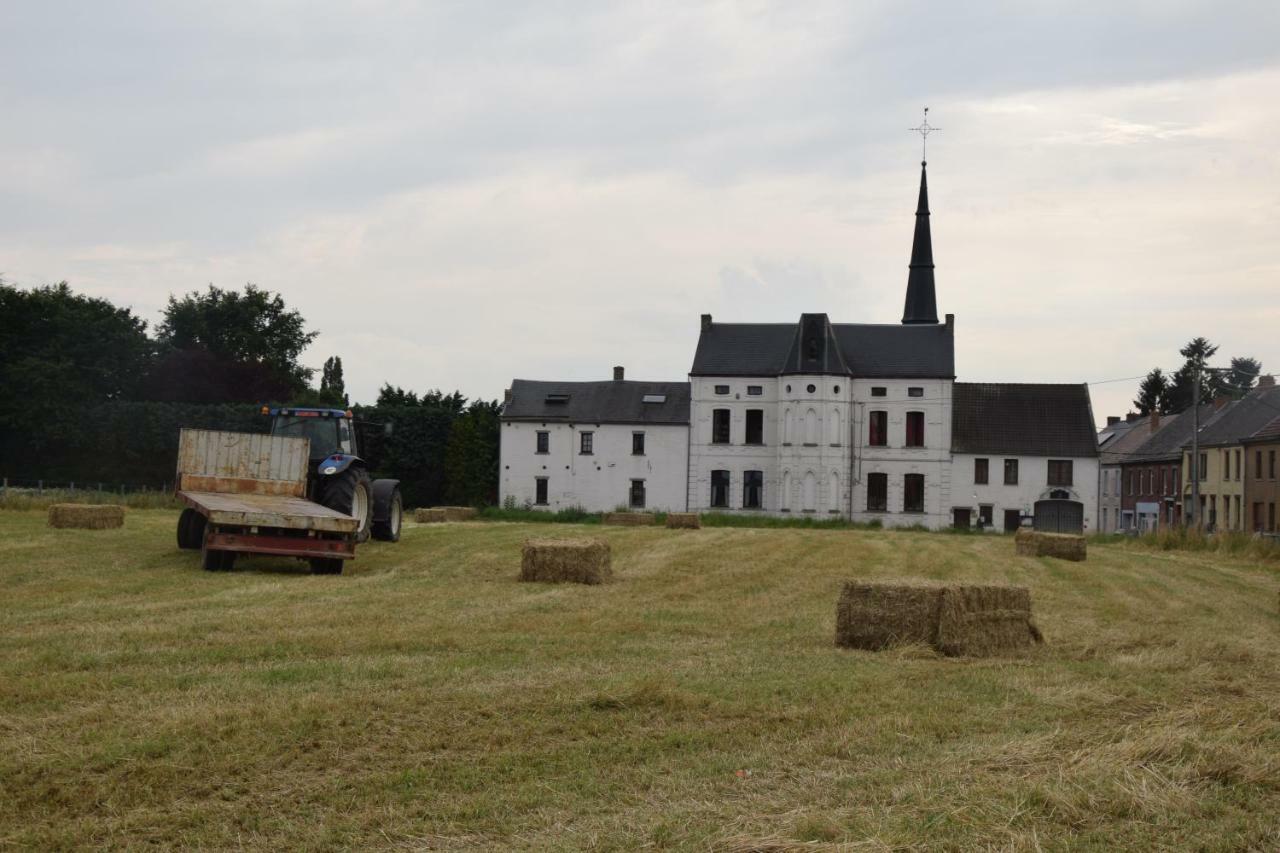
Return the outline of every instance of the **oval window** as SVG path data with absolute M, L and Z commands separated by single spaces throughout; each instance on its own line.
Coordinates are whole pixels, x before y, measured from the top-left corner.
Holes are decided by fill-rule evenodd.
M 785 389 L 787 393 L 791 393 L 792 389 L 791 385 L 787 384 Z
M 816 390 L 816 386 L 810 383 L 807 387 L 807 392 L 813 394 Z
M 840 386 L 837 385 L 833 387 L 833 393 L 837 395 L 840 393 Z

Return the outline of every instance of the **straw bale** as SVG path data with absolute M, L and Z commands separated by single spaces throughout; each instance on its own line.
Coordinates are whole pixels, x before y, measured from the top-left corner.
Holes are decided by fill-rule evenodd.
M 602 517 L 602 523 L 606 525 L 625 526 L 650 526 L 655 524 L 657 518 L 653 513 L 643 512 L 605 512 Z
M 447 521 L 445 508 L 419 508 L 414 510 L 414 520 L 419 523 L 435 523 Z
M 101 529 L 119 528 L 123 526 L 124 516 L 124 507 L 115 505 L 69 504 L 54 504 L 49 507 L 48 516 L 48 525 L 57 528 Z
M 988 656 L 1021 649 L 1043 640 L 1031 619 L 1029 590 L 1019 587 L 944 585 L 919 582 L 895 584 L 850 582 L 845 584 L 837 605 L 836 644 L 843 646 L 873 650 L 880 650 L 900 645 L 927 645 L 948 656 Z
M 599 584 L 612 579 L 610 544 L 601 540 L 591 539 L 531 539 L 524 542 L 520 581 L 561 582 L 572 582 L 588 584 Z
M 665 527 L 675 529 L 701 529 L 700 515 L 697 513 L 668 513 L 666 517 Z
M 1018 555 L 1031 556 L 1046 556 L 1073 561 L 1085 561 L 1087 557 L 1087 543 L 1085 537 L 1081 535 L 1050 533 L 1019 529 L 1015 536 L 1015 550 Z
M 473 507 L 447 506 L 442 508 L 444 515 L 444 520 L 449 521 L 463 521 L 474 520 L 477 516 L 477 510 Z

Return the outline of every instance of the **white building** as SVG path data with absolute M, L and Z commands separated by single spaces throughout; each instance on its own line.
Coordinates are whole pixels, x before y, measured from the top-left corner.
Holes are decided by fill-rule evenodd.
M 656 508 L 879 521 L 887 526 L 982 526 L 998 531 L 1031 516 L 1049 529 L 1096 528 L 1098 449 L 1086 385 L 969 385 L 955 382 L 954 315 L 938 321 L 925 171 L 923 167 L 904 313 L 900 324 L 832 324 L 825 313 L 804 314 L 794 323 L 717 323 L 706 313 L 687 383 L 598 383 L 515 382 L 503 413 L 501 495 L 522 504 L 607 510 L 626 504 Z M 641 461 L 627 457 L 628 436 L 642 422 L 652 433 L 644 440 L 657 451 Z M 982 464 L 1004 466 L 1007 458 L 1019 475 L 1006 486 L 1000 466 L 984 484 L 976 473 Z M 664 393 L 673 402 L 660 410 L 640 401 L 638 394 Z M 603 386 L 660 388 L 603 399 Z M 592 456 L 582 451 L 583 432 L 591 433 Z M 639 480 L 644 499 L 632 499 Z
M 688 467 L 689 383 L 624 381 L 622 367 L 616 367 L 613 382 L 544 382 L 515 379 L 504 404 L 500 443 L 500 499 L 505 503 L 556 510 L 578 507 L 595 512 L 626 508 L 684 511 Z
M 1039 516 L 1036 526 L 1052 528 L 1060 517 L 1063 529 L 1097 530 L 1099 463 L 1089 392 L 1086 385 L 1036 384 L 956 383 L 953 404 L 952 518 L 956 527 L 980 524 L 986 529 L 1015 530 L 1024 520 Z

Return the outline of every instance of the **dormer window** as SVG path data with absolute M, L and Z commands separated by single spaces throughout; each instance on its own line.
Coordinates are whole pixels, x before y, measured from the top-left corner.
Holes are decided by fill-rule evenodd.
M 554 392 L 546 394 L 545 401 L 548 404 L 558 404 L 560 405 L 567 404 L 571 396 L 567 393 Z
M 666 394 L 650 394 L 642 396 L 642 402 L 646 404 L 661 404 L 666 402 Z

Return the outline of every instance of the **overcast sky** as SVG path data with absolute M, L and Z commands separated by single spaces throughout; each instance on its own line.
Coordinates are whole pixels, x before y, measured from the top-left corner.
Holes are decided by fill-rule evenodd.
M 803 312 L 827 312 L 835 322 L 898 322 L 902 311 L 918 181 L 920 108 L 930 106 L 930 186 L 939 311 L 957 314 L 957 373 L 962 381 L 1096 382 L 1178 365 L 1177 348 L 1197 334 L 1280 370 L 1280 2 L 795 3 L 507 3 L 457 2 L 101 3 L 8 0 L 0 11 L 0 276 L 23 287 L 66 280 L 77 290 L 127 304 L 154 323 L 169 293 L 253 283 L 282 294 L 322 334 L 304 359 L 313 366 L 340 354 L 354 400 L 371 403 L 381 382 L 496 399 L 512 378 L 603 379 L 620 363 L 632 378 L 680 380 L 689 371 L 701 312 L 726 321 L 790 322 Z M 1125 411 L 1136 381 L 1093 386 L 1097 418 Z

